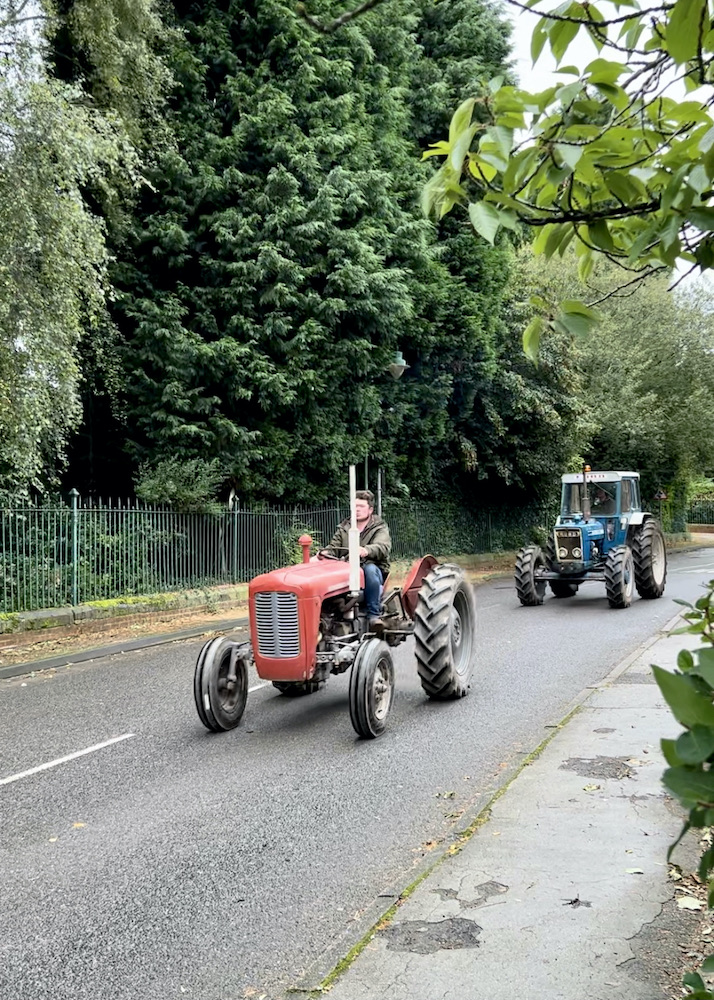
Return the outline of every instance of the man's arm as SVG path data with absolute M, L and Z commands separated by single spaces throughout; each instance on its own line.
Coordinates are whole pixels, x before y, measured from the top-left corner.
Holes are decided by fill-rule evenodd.
M 391 538 L 388 526 L 384 523 L 378 526 L 375 536 L 369 544 L 363 547 L 366 553 L 365 557 L 373 561 L 381 562 L 385 562 L 389 560 L 391 549 Z
M 323 547 L 321 550 L 338 557 L 344 555 L 346 550 L 346 541 L 345 539 L 342 525 L 339 524 L 329 544 Z

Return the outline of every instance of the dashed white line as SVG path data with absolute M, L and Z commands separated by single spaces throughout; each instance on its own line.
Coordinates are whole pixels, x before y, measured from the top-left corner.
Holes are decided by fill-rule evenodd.
M 128 733 L 122 735 L 73 753 L 19 773 L 0 779 L 0 786 L 8 784 L 32 775 L 52 768 L 80 757 L 133 737 L 136 734 Z
M 259 689 L 267 686 L 272 683 L 269 681 L 263 681 L 263 682 L 253 686 L 248 689 L 248 693 L 251 693 Z

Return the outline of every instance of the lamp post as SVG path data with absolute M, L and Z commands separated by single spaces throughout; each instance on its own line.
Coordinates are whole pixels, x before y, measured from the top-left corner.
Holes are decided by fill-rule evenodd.
M 401 377 L 409 366 L 405 360 L 401 351 L 395 351 L 394 357 L 391 363 L 385 367 L 395 381 Z M 377 515 L 381 517 L 382 513 L 382 481 L 383 475 L 381 466 L 377 469 Z M 365 486 L 367 489 L 368 460 L 366 456 L 365 461 Z

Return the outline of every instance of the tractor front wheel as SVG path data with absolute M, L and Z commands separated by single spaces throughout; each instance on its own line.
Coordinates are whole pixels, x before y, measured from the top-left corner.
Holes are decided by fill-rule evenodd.
M 633 552 L 635 571 L 635 585 L 640 596 L 645 599 L 655 599 L 661 597 L 665 588 L 667 569 L 667 559 L 664 539 L 660 526 L 653 518 L 646 520 L 635 541 Z
M 635 579 L 635 571 L 633 553 L 628 545 L 614 547 L 608 553 L 604 569 L 606 593 L 610 607 L 618 609 L 629 607 L 632 601 Z
M 515 581 L 518 598 L 523 606 L 535 606 L 543 604 L 546 586 L 545 580 L 541 580 L 536 577 L 537 570 L 545 568 L 545 560 L 541 548 L 535 544 L 524 548 L 518 553 L 515 570 Z
M 301 697 L 316 692 L 321 686 L 320 682 L 312 680 L 301 682 L 285 682 L 273 681 L 272 684 L 280 693 L 288 697 Z
M 212 732 L 230 731 L 239 724 L 246 706 L 248 681 L 248 665 L 250 658 L 250 644 L 240 644 L 225 638 L 215 638 L 207 642 L 202 648 L 197 661 L 194 679 L 194 698 L 199 717 L 204 726 Z
M 565 581 L 557 581 L 549 581 L 549 585 L 554 597 L 557 598 L 566 598 L 574 596 L 578 591 L 579 584 L 577 584 Z
M 424 580 L 419 591 L 415 613 L 415 631 L 417 668 L 422 688 L 430 699 L 439 700 L 461 698 L 468 693 L 473 667 L 473 656 L 476 616 L 473 592 L 460 567 L 448 564 L 436 565 Z
M 385 731 L 386 721 L 394 698 L 394 669 L 392 657 L 388 646 L 381 640 L 374 638 L 364 642 L 359 648 L 352 665 L 349 688 L 349 702 L 351 722 L 358 735 L 365 739 L 375 739 Z

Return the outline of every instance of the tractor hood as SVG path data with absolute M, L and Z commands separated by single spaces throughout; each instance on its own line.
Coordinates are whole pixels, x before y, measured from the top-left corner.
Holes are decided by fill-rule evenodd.
M 250 582 L 249 593 L 251 598 L 255 593 L 277 591 L 296 593 L 299 598 L 317 597 L 322 598 L 338 595 L 349 591 L 349 564 L 343 561 L 329 560 L 320 560 L 316 562 L 303 563 L 286 567 L 256 577 Z M 360 587 L 364 587 L 364 575 L 360 568 Z

